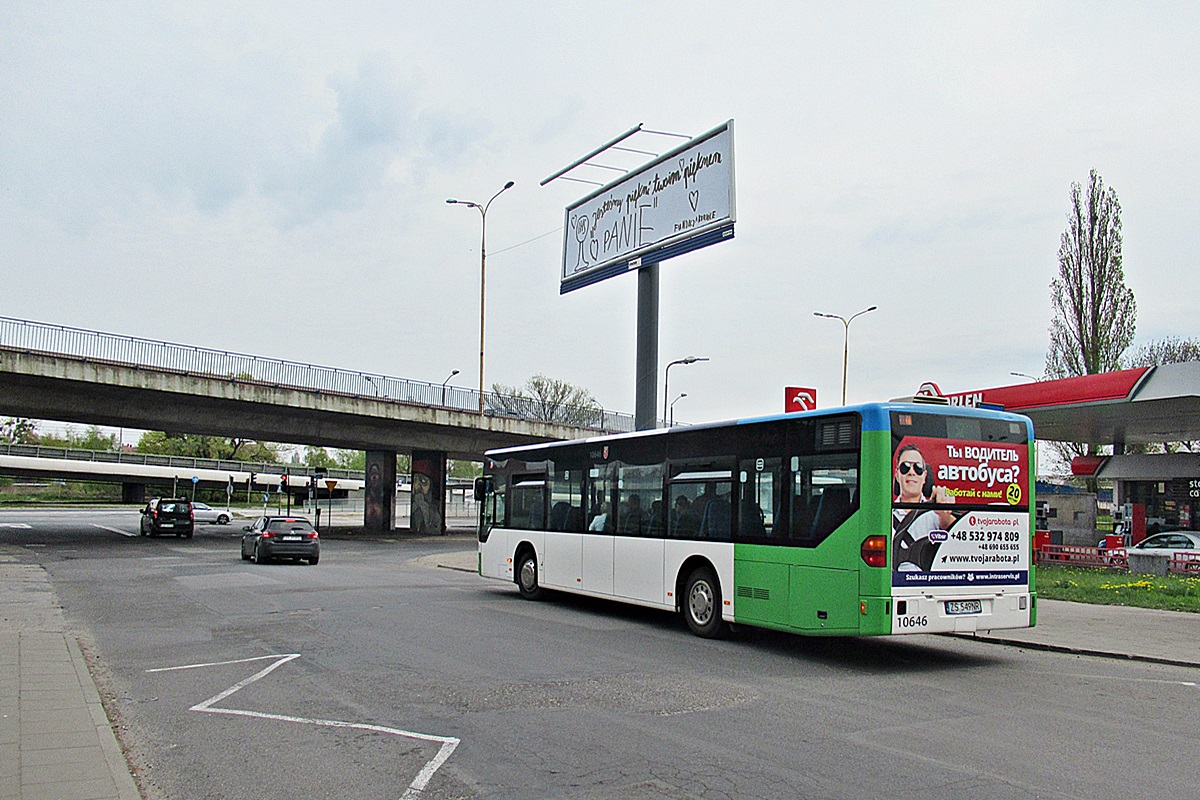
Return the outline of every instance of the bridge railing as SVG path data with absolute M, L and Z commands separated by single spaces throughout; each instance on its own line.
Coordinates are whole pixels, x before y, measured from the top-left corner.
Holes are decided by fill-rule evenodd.
M 246 462 L 233 460 L 109 451 L 98 451 L 79 449 L 68 449 L 35 445 L 0 444 L 0 455 L 142 465 L 178 468 L 182 470 L 207 469 L 231 472 L 247 472 L 277 474 L 290 469 L 295 474 L 308 474 L 312 469 L 306 466 L 261 462 Z M 324 477 L 336 479 L 365 479 L 362 471 L 330 467 Z
M 0 317 L 0 347 L 92 360 L 283 387 L 378 399 L 384 401 L 470 412 L 478 410 L 480 392 L 471 389 L 193 346 L 5 317 Z M 633 431 L 635 426 L 632 415 L 609 411 L 598 407 L 554 409 L 554 416 L 547 420 L 545 408 L 532 400 L 484 392 L 484 406 L 486 414 L 535 421 L 549 421 L 610 432 Z

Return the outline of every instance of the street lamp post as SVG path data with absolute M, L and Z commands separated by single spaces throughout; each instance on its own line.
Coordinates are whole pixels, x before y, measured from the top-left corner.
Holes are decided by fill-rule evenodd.
M 691 364 L 708 361 L 708 357 L 698 357 L 691 355 L 671 362 L 665 367 L 664 383 L 664 414 L 663 419 L 665 423 L 668 417 L 669 379 L 669 371 L 672 366 L 680 364 Z
M 1040 382 L 1040 379 L 1028 374 L 1019 372 L 1010 372 L 1010 375 L 1025 378 L 1031 381 Z
M 463 201 L 451 198 L 446 200 L 446 204 L 459 204 L 479 210 L 481 217 L 481 278 L 480 301 L 480 345 L 479 368 L 479 415 L 484 415 L 484 339 L 486 268 L 486 213 L 491 204 L 500 194 L 514 186 L 514 181 L 510 180 L 483 205 L 470 201 Z
M 839 315 L 818 312 L 814 312 L 814 316 L 835 319 L 843 322 L 844 326 L 843 380 L 842 385 L 842 405 L 844 406 L 846 402 L 846 389 L 848 354 L 848 331 L 850 323 L 859 316 L 876 310 L 878 306 L 872 306 L 853 315 L 848 319 Z
M 454 369 L 445 380 L 441 383 L 442 391 L 441 405 L 446 406 L 446 389 L 448 382 L 460 372 L 458 369 Z
M 688 396 L 687 393 L 680 393 L 670 404 L 669 427 L 674 427 L 674 406 L 679 400 Z

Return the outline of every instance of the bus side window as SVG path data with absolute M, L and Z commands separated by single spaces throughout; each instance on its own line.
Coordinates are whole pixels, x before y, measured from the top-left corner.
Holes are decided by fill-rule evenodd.
M 857 454 L 842 453 L 813 456 L 792 456 L 791 528 L 790 539 L 801 546 L 814 547 L 819 544 L 850 517 L 858 506 L 858 479 Z
M 556 469 L 551 473 L 550 492 L 551 506 L 548 527 L 549 531 L 580 532 L 585 530 L 583 505 L 583 468 L 574 469 Z
M 546 519 L 545 505 L 546 501 L 546 481 L 543 475 L 514 476 L 510 482 L 509 512 L 510 516 L 508 527 L 536 530 L 544 530 Z
M 618 511 L 617 532 L 626 535 L 638 536 L 661 535 L 662 523 L 656 521 L 655 515 L 661 516 L 662 474 L 662 465 L 643 466 L 631 465 L 621 465 L 618 469 Z
M 608 464 L 591 467 L 588 474 L 588 495 L 587 530 L 597 532 L 614 532 L 616 523 L 616 515 L 611 506 L 613 475 L 613 466 Z
M 782 473 L 782 460 L 778 457 L 741 460 L 739 474 L 738 537 L 753 539 L 773 536 L 779 515 L 779 487 L 783 486 Z

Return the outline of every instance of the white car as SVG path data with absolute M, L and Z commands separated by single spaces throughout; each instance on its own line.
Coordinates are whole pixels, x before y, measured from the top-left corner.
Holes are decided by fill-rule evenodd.
M 193 502 L 192 506 L 194 514 L 194 522 L 199 523 L 218 524 L 222 525 L 230 523 L 231 518 L 230 512 L 220 509 L 216 509 L 202 502 Z
M 1128 551 L 1140 552 L 1168 553 L 1172 559 L 1190 561 L 1195 559 L 1200 567 L 1200 532 L 1192 531 L 1173 531 L 1151 535 Z

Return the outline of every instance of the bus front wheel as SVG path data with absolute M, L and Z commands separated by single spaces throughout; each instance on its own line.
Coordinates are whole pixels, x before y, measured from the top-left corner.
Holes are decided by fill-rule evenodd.
M 701 567 L 694 570 L 689 576 L 685 586 L 683 612 L 689 628 L 695 635 L 705 638 L 718 638 L 723 634 L 725 626 L 721 616 L 722 604 L 720 586 L 714 573 L 707 567 Z
M 539 585 L 537 563 L 533 552 L 527 551 L 518 558 L 517 571 L 517 583 L 520 594 L 524 599 L 536 600 L 541 598 L 543 591 Z

